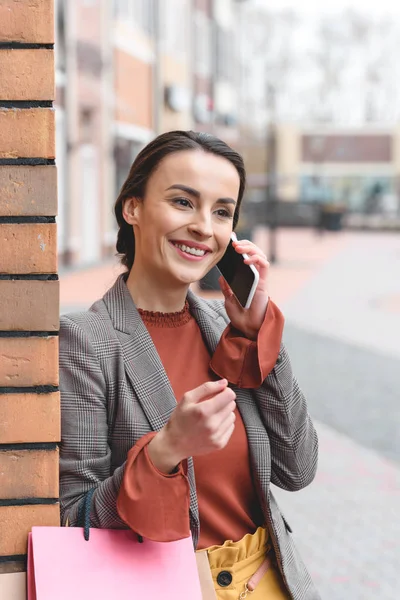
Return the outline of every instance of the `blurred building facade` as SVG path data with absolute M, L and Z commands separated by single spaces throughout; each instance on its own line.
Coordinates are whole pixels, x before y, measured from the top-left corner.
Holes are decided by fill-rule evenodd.
M 361 127 L 342 127 L 326 124 L 310 124 L 276 123 L 275 128 L 275 163 L 276 191 L 279 202 L 279 222 L 286 225 L 312 225 L 316 213 L 315 208 L 324 206 L 331 210 L 342 210 L 348 214 L 347 224 L 351 226 L 391 229 L 400 227 L 400 131 L 398 127 L 380 126 L 376 124 L 367 124 Z M 265 167 L 268 162 L 267 150 L 260 144 L 245 148 L 244 154 L 249 174 L 248 178 L 249 196 L 253 202 L 255 214 L 259 220 L 266 209 L 263 205 L 268 178 Z
M 73 266 L 94 263 L 114 253 L 116 230 L 113 213 L 113 204 L 139 150 L 159 133 L 176 128 L 209 131 L 224 139 L 243 154 L 249 176 L 248 199 L 244 206 L 243 219 L 269 220 L 265 203 L 268 166 L 273 157 L 282 222 L 286 224 L 310 224 L 311 206 L 320 203 L 342 203 L 353 213 L 399 213 L 400 149 L 400 132 L 394 128 L 368 125 L 357 129 L 275 122 L 272 97 L 268 92 L 268 71 L 257 77 L 257 93 L 251 84 L 253 57 L 246 36 L 249 28 L 242 26 L 251 15 L 251 3 L 240 0 L 56 0 L 57 161 L 59 178 L 59 207 L 58 228 L 60 265 Z M 268 156 L 266 130 L 272 124 L 275 132 L 274 157 Z
M 239 75 L 237 47 L 239 0 L 77 0 L 56 0 L 57 161 L 59 176 L 59 207 L 58 228 L 60 264 L 66 266 L 88 265 L 114 254 L 116 228 L 113 215 L 113 204 L 132 163 L 140 149 L 159 133 L 173 129 L 194 129 L 214 132 L 234 145 L 239 143 L 238 103 L 239 99 Z
M 297 145 L 299 150 L 298 173 L 298 196 L 303 202 L 342 203 L 350 213 L 395 215 L 398 211 L 398 200 L 400 177 L 400 133 L 396 128 L 371 125 L 355 128 L 325 127 L 304 127 L 299 131 Z

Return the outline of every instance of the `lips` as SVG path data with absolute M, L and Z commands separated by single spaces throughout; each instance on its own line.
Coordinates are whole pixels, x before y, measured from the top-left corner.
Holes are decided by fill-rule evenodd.
M 203 257 L 206 253 L 205 251 L 197 248 L 187 246 L 183 244 L 176 244 L 174 243 L 173 245 L 180 250 L 185 253 L 192 255 L 192 256 Z
M 208 246 L 204 244 L 198 242 L 194 242 L 190 240 L 184 240 L 178 239 L 180 240 L 170 240 L 170 241 L 173 245 L 180 246 L 185 246 L 191 249 L 203 250 L 205 253 L 210 252 L 212 252 L 212 249 Z
M 178 242 L 174 240 L 175 241 L 170 241 L 171 246 L 173 246 L 181 257 L 187 260 L 192 261 L 202 261 L 209 252 L 203 249 L 198 247 L 198 245 L 187 245 L 187 243 Z

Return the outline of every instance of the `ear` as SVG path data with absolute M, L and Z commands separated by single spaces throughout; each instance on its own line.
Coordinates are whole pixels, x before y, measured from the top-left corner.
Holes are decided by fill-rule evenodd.
M 123 205 L 122 214 L 124 219 L 128 224 L 133 225 L 137 224 L 137 215 L 139 208 L 139 202 L 137 198 L 132 197 L 125 200 Z

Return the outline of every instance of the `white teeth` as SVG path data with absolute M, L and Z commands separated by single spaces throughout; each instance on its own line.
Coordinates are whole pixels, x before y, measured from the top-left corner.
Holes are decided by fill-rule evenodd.
M 182 251 L 192 255 L 199 256 L 204 256 L 205 252 L 204 250 L 199 249 L 191 247 L 181 244 L 173 244 L 177 247 L 182 250 Z

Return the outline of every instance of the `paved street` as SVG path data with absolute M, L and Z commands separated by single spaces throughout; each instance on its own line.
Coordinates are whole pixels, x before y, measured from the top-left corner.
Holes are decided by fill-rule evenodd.
M 324 600 L 394 600 L 399 598 L 400 574 L 400 247 L 400 236 L 389 236 L 356 234 L 348 237 L 347 243 L 316 272 L 300 290 L 283 303 L 286 320 L 285 337 L 296 375 L 308 399 L 310 411 L 316 422 L 320 440 L 320 458 L 318 474 L 314 483 L 307 489 L 295 494 L 275 491 Z
M 400 235 L 359 233 L 329 234 L 319 237 L 307 230 L 281 230 L 278 239 L 279 263 L 271 268 L 271 295 L 282 308 L 286 317 L 285 340 L 290 352 L 295 373 L 307 397 L 320 436 L 320 464 L 315 482 L 307 489 L 294 494 L 275 489 L 276 494 L 324 600 L 395 600 L 399 599 L 400 573 Z M 109 286 L 119 270 L 114 261 L 99 268 L 62 275 L 61 280 L 62 312 L 87 306 Z M 268 235 L 261 229 L 256 232 L 254 240 L 268 251 Z
M 317 427 L 320 440 L 320 456 L 318 473 L 315 482 L 305 490 L 295 493 L 288 493 L 274 488 L 274 492 L 292 528 L 296 542 L 319 590 L 323 600 L 399 600 L 400 532 L 400 470 L 374 452 L 365 449 L 347 437 L 337 433 L 334 429 L 318 423 Z

